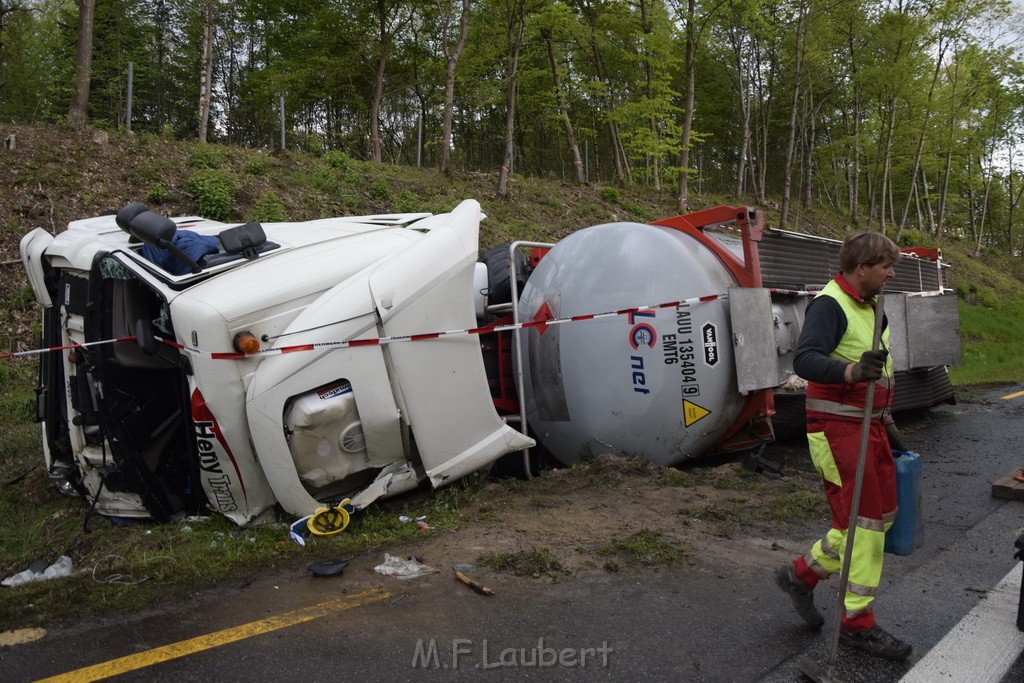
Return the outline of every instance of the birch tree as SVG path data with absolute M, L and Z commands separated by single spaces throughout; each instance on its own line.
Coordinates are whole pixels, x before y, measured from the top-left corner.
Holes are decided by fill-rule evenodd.
M 446 68 L 445 75 L 445 93 L 442 117 L 442 135 L 441 156 L 439 168 L 440 172 L 445 175 L 450 175 L 450 166 L 455 85 L 457 65 L 468 38 L 471 0 L 461 0 L 461 9 L 459 21 L 459 35 L 452 47 L 450 43 L 449 34 L 451 26 L 449 19 L 450 13 L 446 12 L 442 32 L 441 41 L 445 50 L 444 55 Z
M 69 125 L 78 130 L 84 130 L 88 124 L 88 110 L 91 76 L 93 25 L 96 0 L 79 0 L 78 7 L 77 37 L 75 66 L 71 101 L 68 112 Z
M 200 142 L 206 143 L 213 92 L 213 55 L 214 33 L 214 0 L 204 0 L 203 7 L 203 30 L 200 85 L 198 138 Z
M 798 106 L 801 90 L 802 69 L 804 60 L 807 29 L 810 22 L 810 16 L 811 9 L 808 3 L 801 2 L 796 9 L 795 44 L 793 84 L 787 146 L 783 179 L 782 199 L 780 213 L 780 227 L 784 228 L 787 224 L 794 159 L 797 131 L 797 124 Z
M 505 0 L 504 4 L 506 25 L 507 50 L 505 75 L 506 87 L 505 148 L 497 185 L 497 196 L 504 198 L 509 194 L 509 179 L 514 161 L 514 128 L 516 112 L 518 69 L 526 18 L 526 0 Z

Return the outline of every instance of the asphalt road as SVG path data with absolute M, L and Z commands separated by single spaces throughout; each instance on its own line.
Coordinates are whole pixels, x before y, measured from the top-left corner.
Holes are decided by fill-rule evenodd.
M 788 598 L 773 585 L 771 570 L 815 539 L 752 540 L 750 559 L 738 556 L 734 562 L 702 563 L 651 573 L 597 574 L 551 582 L 504 576 L 493 597 L 480 596 L 441 573 L 403 582 L 371 572 L 378 555 L 358 557 L 340 578 L 314 579 L 302 569 L 261 577 L 244 589 L 205 593 L 177 606 L 47 633 L 42 639 L 23 645 L 0 647 L 0 681 L 29 681 L 57 675 L 55 680 L 182 681 L 418 680 L 485 679 L 748 681 L 798 681 L 801 657 L 824 664 L 830 647 L 835 589 L 819 590 L 818 602 L 828 621 L 820 633 L 806 630 L 792 612 Z M 910 447 L 921 454 L 924 466 L 925 543 L 910 556 L 888 556 L 876 610 L 879 622 L 914 643 L 914 654 L 904 663 L 881 662 L 841 646 L 834 674 L 842 680 L 887 683 L 928 664 L 920 661 L 973 611 L 991 605 L 1006 624 L 1001 633 L 1013 636 L 1016 601 L 1008 607 L 994 600 L 994 589 L 1016 566 L 1013 543 L 1024 524 L 1024 502 L 991 497 L 992 482 L 1024 465 L 1024 396 L 1003 399 L 1024 386 L 989 389 L 959 403 L 896 416 Z M 965 629 L 964 656 L 995 646 L 1010 659 L 996 672 L 975 670 L 978 683 L 1024 680 L 1023 660 L 980 629 Z M 800 446 L 772 446 L 764 455 L 780 463 L 807 456 Z M 921 680 L 951 680 L 940 665 Z M 972 645 L 973 630 L 983 642 Z

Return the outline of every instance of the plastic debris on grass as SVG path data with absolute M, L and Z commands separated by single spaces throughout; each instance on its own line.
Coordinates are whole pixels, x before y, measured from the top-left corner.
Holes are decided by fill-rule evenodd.
M 417 528 L 421 531 L 430 531 L 435 530 L 435 527 L 426 522 L 427 516 L 425 515 L 418 516 L 414 518 L 406 515 L 400 515 L 398 518 L 399 522 L 404 524 L 412 522 L 416 522 Z
M 414 521 L 420 523 L 426 521 L 426 515 L 418 516 L 414 518 L 406 515 L 400 515 L 398 518 L 401 523 L 408 523 Z
M 311 532 L 308 527 L 308 522 L 312 515 L 301 518 L 292 523 L 289 530 L 289 537 L 301 546 L 306 546 L 306 540 L 311 536 Z
M 35 563 L 27 569 L 4 579 L 0 584 L 4 587 L 14 587 L 32 582 L 48 580 L 70 576 L 72 569 L 72 559 L 62 554 L 52 565 L 41 567 L 37 565 L 42 563 Z

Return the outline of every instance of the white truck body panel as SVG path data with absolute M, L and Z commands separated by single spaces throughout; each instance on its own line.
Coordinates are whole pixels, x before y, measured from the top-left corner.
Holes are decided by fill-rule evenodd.
M 101 515 L 166 518 L 191 509 L 200 498 L 239 524 L 247 524 L 276 502 L 293 515 L 306 516 L 325 504 L 355 497 L 360 507 L 428 480 L 438 487 L 535 443 L 506 425 L 492 405 L 478 335 L 401 344 L 336 347 L 338 342 L 475 327 L 474 277 L 481 210 L 471 199 L 449 214 L 397 214 L 263 225 L 273 248 L 250 260 L 238 258 L 176 276 L 147 260 L 111 216 L 76 221 L 55 238 L 38 229 L 22 240 L 23 260 L 35 294 L 49 320 L 51 345 L 85 345 L 51 361 L 45 399 L 50 407 L 44 429 L 47 466 L 79 471 L 76 484 Z M 236 334 L 254 334 L 262 350 L 309 345 L 300 352 L 241 355 L 232 351 Z M 229 226 L 195 217 L 176 220 L 178 229 L 216 237 Z

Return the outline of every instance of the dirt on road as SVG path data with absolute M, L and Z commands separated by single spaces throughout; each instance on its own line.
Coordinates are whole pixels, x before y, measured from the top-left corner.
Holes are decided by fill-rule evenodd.
M 781 475 L 762 468 L 761 473 L 744 466 L 742 457 L 675 470 L 636 458 L 602 455 L 570 468 L 550 469 L 529 481 L 507 479 L 489 483 L 464 512 L 465 525 L 436 537 L 425 536 L 400 552 L 413 555 L 443 571 L 454 565 L 471 565 L 479 573 L 504 572 L 550 580 L 595 572 L 616 572 L 698 561 L 703 565 L 721 562 L 759 563 L 756 556 L 763 553 L 766 566 L 777 561 L 781 541 L 797 553 L 828 523 L 829 514 L 817 474 L 810 467 L 805 448 L 776 446 L 771 454 L 782 467 Z

